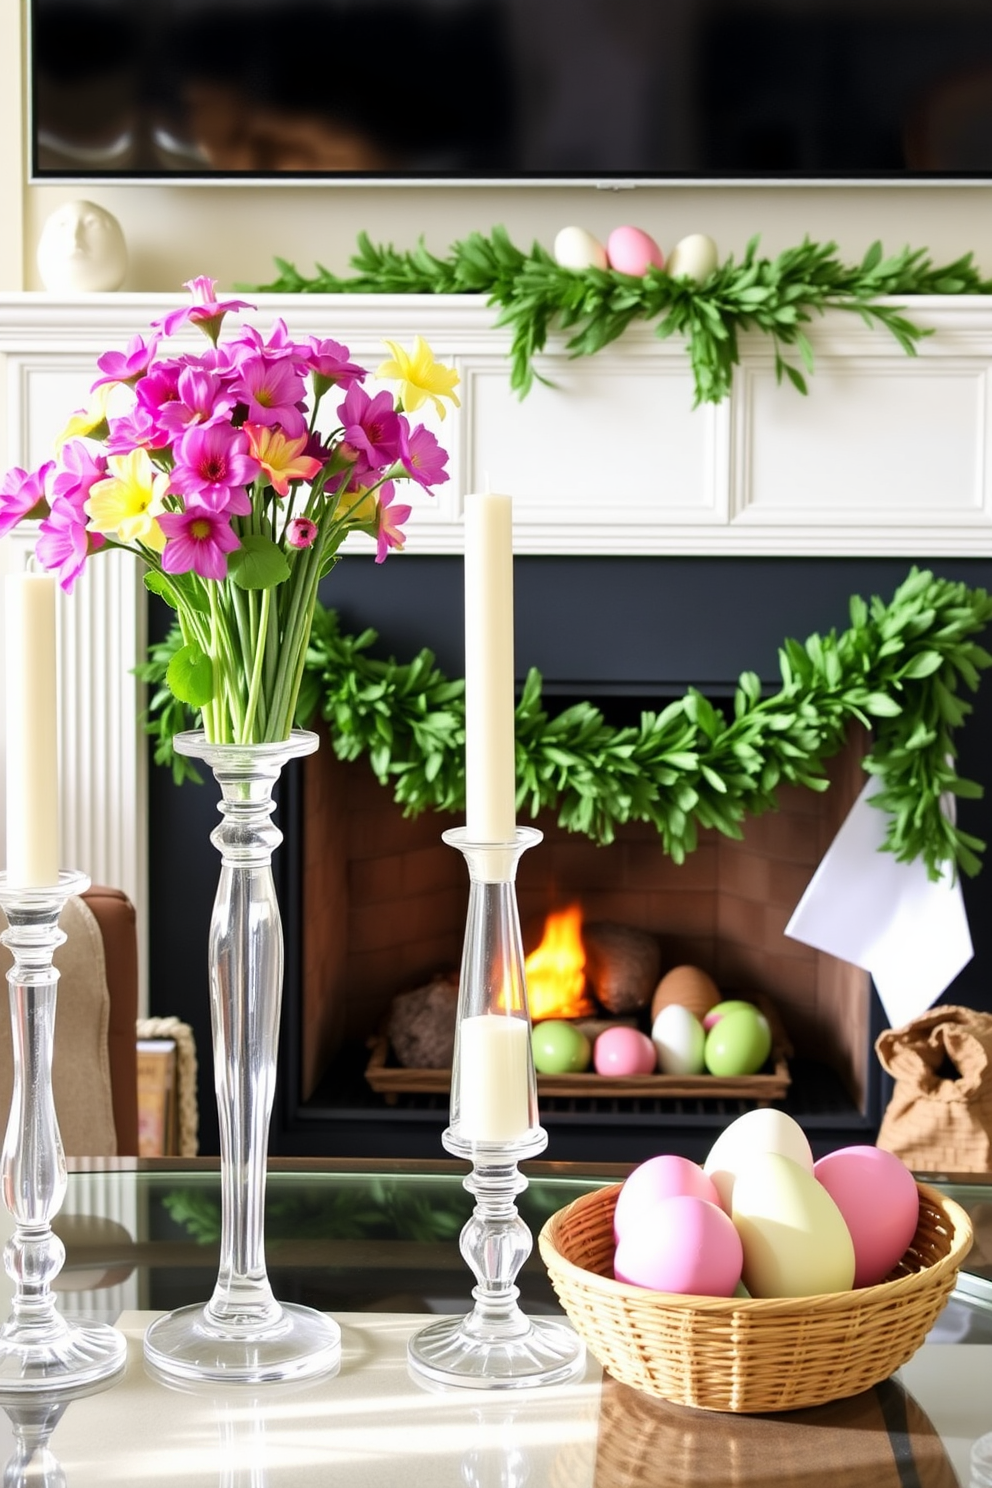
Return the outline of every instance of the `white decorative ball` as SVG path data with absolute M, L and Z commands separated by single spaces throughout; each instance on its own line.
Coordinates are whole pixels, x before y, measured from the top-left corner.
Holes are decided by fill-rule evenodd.
M 592 267 L 605 269 L 608 263 L 606 248 L 591 234 L 579 226 L 568 226 L 559 230 L 554 243 L 554 258 L 560 266 L 574 270 L 582 270 Z
M 116 218 L 102 207 L 89 201 L 78 200 L 64 203 L 46 219 L 37 247 L 37 264 L 45 288 L 51 292 L 82 293 L 109 291 L 119 288 L 127 271 L 127 250 L 122 230 Z

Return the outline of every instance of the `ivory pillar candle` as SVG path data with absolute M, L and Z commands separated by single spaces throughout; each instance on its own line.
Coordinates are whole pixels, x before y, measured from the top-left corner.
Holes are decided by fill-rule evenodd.
M 56 590 L 53 576 L 20 572 L 7 577 L 5 617 L 6 707 L 6 835 L 8 883 L 16 887 L 45 887 L 59 882 L 56 647 Z
M 525 1018 L 500 1014 L 483 1014 L 462 1019 L 459 1029 L 459 1131 L 464 1140 L 501 1143 L 519 1139 L 532 1127 L 529 1094 L 529 1023 Z
M 465 497 L 465 559 L 466 821 L 468 841 L 480 843 L 512 842 L 515 832 L 515 764 L 513 607 L 512 503 L 509 496 L 486 492 Z

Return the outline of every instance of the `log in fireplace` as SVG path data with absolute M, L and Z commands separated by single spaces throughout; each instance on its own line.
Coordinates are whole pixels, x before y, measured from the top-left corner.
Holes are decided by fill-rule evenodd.
M 287 947 L 282 1056 L 271 1145 L 280 1154 L 436 1156 L 447 1115 L 445 1096 L 408 1096 L 390 1105 L 365 1082 L 366 1040 L 376 1032 L 394 994 L 458 964 L 467 892 L 463 860 L 439 841 L 447 818 L 405 819 L 364 763 L 341 764 L 325 740 L 318 754 L 288 773 L 279 814 L 287 838 L 276 860 Z M 867 976 L 783 937 L 783 925 L 863 780 L 857 738 L 831 766 L 833 785 L 825 796 L 790 788 L 781 793 L 780 811 L 751 821 L 740 844 L 709 834 L 682 867 L 673 866 L 648 827 L 628 827 L 608 849 L 540 820 L 545 842 L 522 859 L 518 887 L 525 928 L 567 898 L 578 898 L 589 918 L 622 920 L 660 935 L 666 966 L 690 960 L 711 971 L 727 993 L 766 993 L 779 1008 L 795 1048 L 787 1107 L 804 1123 L 817 1151 L 873 1137 L 887 1093 L 871 1045 L 884 1020 Z M 729 698 L 740 670 L 753 669 L 774 686 L 777 644 L 786 636 L 844 626 L 851 593 L 891 595 L 909 566 L 903 560 L 580 558 L 517 559 L 517 674 L 538 665 L 550 707 L 591 696 L 619 722 L 696 684 L 713 699 Z M 216 809 L 213 787 L 174 790 L 160 773 L 152 785 L 152 977 L 168 980 L 168 1006 L 193 1021 L 201 1054 L 202 1145 L 215 1151 L 202 947 L 217 863 L 206 837 Z M 343 559 L 324 592 L 348 628 L 376 627 L 382 650 L 404 658 L 428 644 L 451 676 L 461 671 L 461 566 L 456 557 L 396 557 L 372 574 L 365 559 Z M 552 1159 L 635 1160 L 667 1148 L 698 1157 L 737 1110 L 733 1101 L 555 1099 L 541 1105 Z M 981 878 L 965 888 L 977 955 L 943 999 L 992 1008 Z M 975 715 L 961 733 L 961 773 L 989 777 L 992 701 L 979 692 Z M 974 585 L 992 583 L 992 562 L 941 559 L 927 566 Z M 968 830 L 992 836 L 986 802 L 965 802 Z M 189 934 L 177 939 L 174 926 L 184 914 Z M 182 813 L 181 844 L 169 847 Z

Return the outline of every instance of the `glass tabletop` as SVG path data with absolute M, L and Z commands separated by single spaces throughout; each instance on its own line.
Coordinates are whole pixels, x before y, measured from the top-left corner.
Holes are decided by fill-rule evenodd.
M 468 1306 L 472 1279 L 459 1252 L 458 1238 L 475 1202 L 462 1183 L 468 1166 L 440 1160 L 436 1163 L 314 1160 L 275 1162 L 267 1174 L 265 1234 L 267 1268 L 276 1297 L 327 1311 L 453 1312 Z M 111 1321 L 122 1309 L 170 1309 L 209 1297 L 217 1274 L 221 1209 L 218 1165 L 214 1159 L 123 1161 L 73 1165 L 66 1197 L 54 1226 L 66 1246 L 66 1261 L 57 1283 L 65 1308 Z M 559 1311 L 535 1239 L 547 1217 L 580 1195 L 605 1183 L 620 1181 L 630 1168 L 618 1164 L 586 1168 L 573 1164 L 529 1163 L 526 1170 L 529 1184 L 517 1203 L 536 1243 L 518 1279 L 523 1305 L 533 1311 Z

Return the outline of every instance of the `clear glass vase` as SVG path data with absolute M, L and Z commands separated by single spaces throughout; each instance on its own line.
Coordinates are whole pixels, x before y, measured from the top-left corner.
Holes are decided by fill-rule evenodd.
M 209 935 L 209 966 L 214 1065 L 220 1136 L 222 1222 L 218 1278 L 210 1302 L 181 1308 L 156 1320 L 146 1332 L 145 1356 L 152 1369 L 176 1379 L 248 1382 L 306 1379 L 335 1369 L 340 1360 L 340 1331 L 335 1321 L 312 1309 L 276 1301 L 267 1278 L 264 1249 L 264 1204 L 268 1131 L 274 1094 L 283 973 L 283 938 L 271 869 L 271 857 L 283 836 L 270 819 L 275 805 L 271 794 L 287 760 L 314 752 L 319 741 L 314 733 L 295 731 L 286 742 L 240 746 L 210 744 L 200 731 L 176 735 L 175 749 L 209 764 L 220 787 L 222 823 L 210 834 L 223 859 Z

